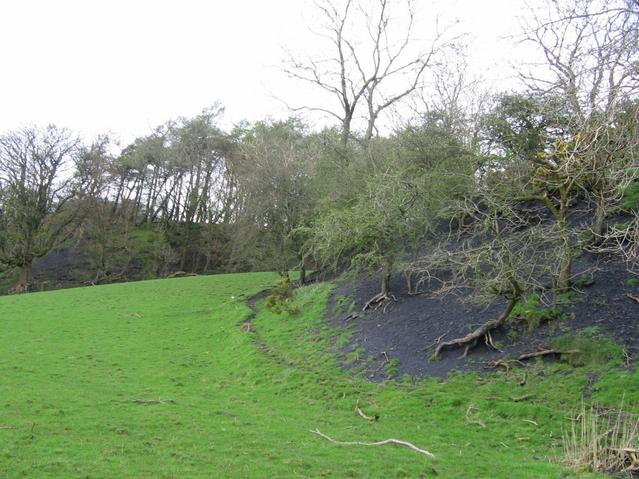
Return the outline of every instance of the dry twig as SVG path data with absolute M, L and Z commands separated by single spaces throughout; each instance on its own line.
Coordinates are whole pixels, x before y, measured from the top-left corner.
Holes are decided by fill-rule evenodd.
M 371 421 L 375 421 L 379 420 L 379 416 L 378 415 L 370 416 L 367 415 L 360 409 L 359 404 L 359 398 L 356 402 L 356 406 L 355 410 L 359 416 L 363 418 L 364 419 Z
M 629 293 L 627 293 L 626 296 L 634 301 L 639 304 L 639 297 L 634 296 Z
M 157 399 L 133 399 L 131 402 L 139 404 L 174 404 L 175 402 L 174 400 L 170 399 L 163 399 L 159 398 Z
M 465 417 L 466 421 L 470 424 L 476 424 L 482 427 L 482 428 L 486 428 L 486 426 L 484 422 L 478 419 L 471 419 L 470 417 L 470 413 L 474 410 L 478 410 L 475 406 L 471 404 L 468 408 L 466 412 Z

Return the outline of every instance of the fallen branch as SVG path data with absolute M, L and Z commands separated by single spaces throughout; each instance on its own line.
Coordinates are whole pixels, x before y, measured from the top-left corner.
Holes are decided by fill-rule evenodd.
M 522 366 L 526 366 L 523 362 L 516 360 L 507 360 L 500 359 L 496 360 L 492 360 L 486 363 L 485 368 L 495 369 L 500 366 L 505 368 L 507 373 L 509 373 L 512 364 L 516 363 Z
M 351 312 L 343 318 L 342 317 L 342 321 L 349 321 L 349 320 L 357 318 L 359 316 L 358 313 L 354 312 Z
M 523 361 L 531 358 L 552 355 L 559 355 L 579 353 L 581 351 L 576 349 L 572 350 L 567 350 L 544 349 L 533 352 L 523 354 L 516 358 L 517 359 L 507 360 L 501 359 L 489 361 L 485 367 L 494 369 L 500 366 L 505 367 L 508 372 L 512 364 L 524 365 Z
M 527 394 L 522 396 L 516 397 L 510 397 L 509 399 L 514 402 L 519 402 L 524 401 L 532 398 L 536 395 L 531 393 L 532 394 Z
M 174 404 L 175 402 L 174 400 L 170 399 L 163 399 L 159 398 L 157 399 L 133 399 L 131 402 L 139 404 Z
M 526 384 L 527 380 L 527 374 L 525 371 L 523 377 L 518 383 L 519 386 L 524 386 Z
M 356 406 L 355 410 L 359 416 L 363 418 L 364 419 L 371 421 L 375 421 L 379 420 L 379 416 L 377 415 L 373 416 L 369 416 L 367 415 L 360 409 L 359 404 L 359 398 L 356 402 Z
M 521 361 L 532 358 L 541 356 L 552 355 L 575 354 L 581 352 L 578 350 L 569 350 L 565 351 L 553 349 L 545 349 L 534 352 L 523 354 L 518 357 L 516 360 Z
M 505 311 L 496 319 L 488 321 L 467 335 L 463 337 L 440 343 L 436 349 L 433 358 L 437 358 L 442 350 L 445 348 L 455 346 L 467 345 L 464 353 L 461 357 L 466 357 L 469 351 L 477 342 L 481 337 L 487 335 L 490 331 L 499 327 L 505 323 L 513 309 L 519 300 L 519 295 L 515 295 L 511 300 Z
M 482 427 L 482 428 L 486 428 L 486 426 L 484 422 L 478 419 L 470 419 L 469 415 L 472 411 L 478 409 L 473 405 L 471 404 L 468 408 L 466 412 L 465 417 L 466 421 L 470 424 L 476 424 Z
M 407 447 L 419 453 L 432 458 L 436 457 L 430 452 L 420 448 L 409 442 L 396 439 L 387 439 L 383 441 L 369 443 L 369 442 L 350 441 L 346 442 L 336 440 L 322 433 L 318 428 L 314 430 L 310 430 L 310 432 L 319 436 L 335 444 L 347 446 L 355 445 L 364 446 L 380 446 L 388 444 L 393 444 Z
M 634 296 L 629 293 L 627 293 L 626 296 L 631 299 L 637 303 L 639 303 L 639 297 Z

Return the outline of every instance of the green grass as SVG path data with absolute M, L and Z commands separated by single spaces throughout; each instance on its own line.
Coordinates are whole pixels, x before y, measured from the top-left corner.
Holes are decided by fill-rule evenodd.
M 335 477 L 553 478 L 598 476 L 574 473 L 559 464 L 562 428 L 566 428 L 594 371 L 600 379 L 592 388 L 592 398 L 600 404 L 617 404 L 625 394 L 625 404 L 636 404 L 639 375 L 600 365 L 575 369 L 568 365 L 534 366 L 524 386 L 518 386 L 523 371 L 489 377 L 465 374 L 452 375 L 447 381 L 409 379 L 376 384 L 365 381 L 360 374 L 338 368 L 337 343 L 349 333 L 328 329 L 321 320 L 331 286 L 309 286 L 297 292 L 300 315 L 276 314 L 263 308 L 254 322 L 254 333 L 245 333 L 240 326 L 250 313 L 245 298 L 275 283 L 275 273 L 207 276 L 111 285 L 0 298 L 0 477 L 102 478 Z M 376 441 L 392 437 L 407 440 L 436 454 L 433 460 L 402 447 L 350 447 L 333 445 L 308 431 L 316 428 L 339 440 Z M 366 421 L 355 413 L 356 401 L 366 414 L 380 416 L 379 421 Z M 133 401 L 156 399 L 166 402 L 144 405 Z M 510 398 L 530 394 L 531 399 L 516 402 Z
M 554 339 L 551 343 L 552 347 L 559 350 L 576 350 L 576 353 L 565 355 L 564 360 L 574 366 L 596 365 L 612 367 L 622 365 L 624 358 L 624 352 L 622 347 L 617 344 L 614 340 L 601 333 L 597 327 L 591 327 L 569 335 L 565 335 Z

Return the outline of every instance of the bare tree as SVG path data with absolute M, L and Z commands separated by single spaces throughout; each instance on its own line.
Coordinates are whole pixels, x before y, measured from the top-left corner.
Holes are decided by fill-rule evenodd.
M 633 148 L 637 140 L 621 134 L 618 124 L 619 112 L 628 101 L 636 97 L 639 90 L 639 4 L 634 0 L 556 0 L 547 2 L 544 9 L 533 10 L 533 22 L 526 26 L 526 39 L 539 47 L 544 59 L 542 66 L 522 75 L 527 85 L 538 95 L 558 94 L 566 99 L 566 107 L 569 112 L 569 130 L 580 146 L 573 156 L 579 162 L 572 162 L 573 173 L 582 176 L 584 189 L 594 200 L 596 207 L 592 228 L 595 238 L 600 238 L 604 233 L 605 216 L 618 204 L 619 178 L 621 172 L 627 172 L 631 162 L 631 156 L 624 153 Z
M 411 265 L 418 278 L 417 288 L 432 287 L 435 295 L 459 294 L 463 300 L 486 304 L 507 300 L 507 305 L 500 316 L 481 325 L 465 336 L 438 343 L 432 358 L 437 358 L 445 348 L 465 347 L 464 356 L 483 339 L 488 346 L 493 347 L 491 331 L 506 325 L 518 304 L 533 292 L 539 293 L 542 302 L 550 303 L 553 295 L 546 294 L 548 281 L 555 273 L 555 265 L 562 253 L 555 245 L 562 238 L 554 225 L 545 224 L 538 212 L 524 208 L 517 201 L 500 199 L 487 187 L 479 189 L 473 200 L 467 199 L 456 206 L 467 219 L 459 234 L 463 239 L 452 237 L 444 240 L 428 254 Z
M 337 99 L 340 106 L 339 110 L 316 106 L 305 106 L 292 109 L 322 112 L 338 120 L 341 128 L 341 143 L 344 147 L 350 138 L 360 105 L 366 108 L 364 141 L 368 142 L 375 133 L 377 120 L 384 111 L 420 89 L 426 72 L 437 65 L 439 57 L 453 44 L 446 28 L 440 29 L 437 21 L 431 40 L 420 46 L 415 33 L 415 9 L 412 0 L 393 1 L 389 0 L 346 0 L 342 2 L 335 0 L 322 0 L 317 3 L 317 7 L 325 23 L 318 36 L 328 41 L 335 55 L 325 58 L 314 58 L 300 59 L 291 54 L 289 64 L 285 71 L 290 77 L 309 82 Z M 364 26 L 363 34 L 358 36 L 357 25 Z M 392 15 L 396 9 L 402 13 L 397 16 Z
M 27 128 L 0 136 L 0 182 L 3 192 L 3 199 L 1 215 L 2 227 L 0 231 L 0 261 L 4 264 L 21 269 L 16 287 L 16 291 L 27 291 L 32 280 L 32 268 L 33 260 L 47 253 L 63 236 L 72 219 L 72 215 L 63 215 L 66 202 L 73 196 L 70 187 L 72 177 L 66 169 L 71 163 L 78 150 L 79 140 L 67 130 L 52 125 L 43 129 Z

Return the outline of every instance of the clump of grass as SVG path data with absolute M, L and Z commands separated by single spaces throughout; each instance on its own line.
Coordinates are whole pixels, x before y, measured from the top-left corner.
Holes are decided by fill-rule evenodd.
M 384 364 L 388 378 L 394 378 L 398 373 L 398 368 L 401 363 L 400 359 L 394 358 Z
M 335 298 L 335 304 L 333 308 L 333 313 L 337 315 L 346 315 L 350 314 L 356 310 L 357 306 L 353 299 L 349 297 L 342 295 L 337 295 Z
M 622 409 L 602 409 L 593 404 L 588 408 L 582 403 L 580 412 L 569 430 L 563 432 L 564 454 L 564 463 L 569 466 L 579 471 L 590 471 L 611 474 L 631 474 L 639 472 L 639 416 L 626 412 Z
M 531 294 L 521 303 L 514 307 L 509 319 L 510 323 L 515 325 L 524 324 L 528 332 L 532 332 L 540 326 L 542 322 L 553 319 L 561 318 L 564 313 L 561 309 L 555 306 L 551 307 L 546 307 L 543 303 L 541 297 L 537 294 Z
M 566 355 L 562 358 L 574 367 L 590 365 L 597 365 L 602 366 L 608 364 L 612 366 L 621 364 L 624 357 L 624 349 L 612 339 L 606 336 L 596 327 L 588 327 L 574 334 L 566 335 L 557 338 L 550 343 L 552 347 L 559 350 L 578 350 L 577 353 Z
M 360 360 L 361 357 L 366 353 L 365 349 L 361 347 L 357 347 L 357 348 L 349 353 L 348 354 L 346 358 L 346 364 L 351 364 L 356 362 Z

